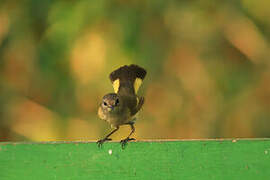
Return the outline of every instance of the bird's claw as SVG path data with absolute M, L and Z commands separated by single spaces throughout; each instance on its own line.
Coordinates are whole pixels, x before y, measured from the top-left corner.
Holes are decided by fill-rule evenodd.
M 101 148 L 104 142 L 113 140 L 110 138 L 103 138 L 105 139 L 98 140 L 97 143 L 99 148 Z
M 127 138 L 120 141 L 122 148 L 123 149 L 124 149 L 128 142 L 132 140 L 135 140 L 135 138 L 131 138 L 127 137 Z

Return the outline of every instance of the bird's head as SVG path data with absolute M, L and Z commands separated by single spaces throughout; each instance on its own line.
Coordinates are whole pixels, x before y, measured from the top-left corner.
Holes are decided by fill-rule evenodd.
M 120 99 L 118 95 L 114 93 L 111 93 L 107 94 L 103 97 L 101 107 L 105 110 L 109 112 L 113 111 L 117 111 L 115 110 L 119 109 L 120 103 Z

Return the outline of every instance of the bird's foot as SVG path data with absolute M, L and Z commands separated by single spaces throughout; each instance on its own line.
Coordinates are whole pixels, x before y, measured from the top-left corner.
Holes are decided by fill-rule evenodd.
M 97 143 L 99 148 L 101 148 L 104 142 L 113 140 L 110 138 L 103 138 L 105 139 L 98 140 Z
M 127 137 L 127 138 L 120 141 L 122 148 L 123 149 L 124 149 L 129 141 L 134 140 L 135 140 L 135 138 L 131 138 Z

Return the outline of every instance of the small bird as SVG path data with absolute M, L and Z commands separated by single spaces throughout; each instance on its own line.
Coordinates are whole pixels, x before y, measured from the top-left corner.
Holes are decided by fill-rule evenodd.
M 131 64 L 130 66 L 126 65 L 121 67 L 110 73 L 109 77 L 113 85 L 114 93 L 110 93 L 105 95 L 102 99 L 102 101 L 98 109 L 98 116 L 102 119 L 108 122 L 114 130 L 102 139 L 96 142 L 100 148 L 104 142 L 112 140 L 110 136 L 118 130 L 120 125 L 130 125 L 131 131 L 129 135 L 124 139 L 120 141 L 123 149 L 128 141 L 134 140 L 136 139 L 130 137 L 135 131 L 134 125 L 136 118 L 134 118 L 135 114 L 141 109 L 144 103 L 144 97 L 137 96 L 137 93 L 141 84 L 147 73 L 145 69 L 137 65 Z

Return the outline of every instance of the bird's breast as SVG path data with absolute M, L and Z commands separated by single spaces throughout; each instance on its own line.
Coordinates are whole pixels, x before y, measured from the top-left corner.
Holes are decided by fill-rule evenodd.
M 124 124 L 130 121 L 131 117 L 131 114 L 128 108 L 125 108 L 121 110 L 117 110 L 115 109 L 111 111 L 106 111 L 108 110 L 103 109 L 100 107 L 98 111 L 98 114 L 100 118 L 108 122 L 111 126 L 116 127 Z

